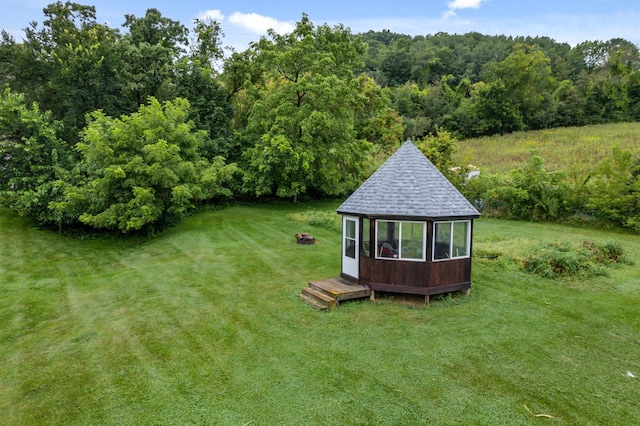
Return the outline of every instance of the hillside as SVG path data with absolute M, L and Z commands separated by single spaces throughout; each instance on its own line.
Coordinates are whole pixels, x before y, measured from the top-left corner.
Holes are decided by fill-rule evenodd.
M 559 170 L 583 172 L 589 170 L 603 158 L 611 156 L 612 148 L 617 145 L 624 149 L 640 150 L 640 123 L 617 123 L 590 126 L 561 128 L 524 132 L 516 132 L 506 135 L 477 138 L 459 141 L 459 151 L 454 154 L 454 161 L 473 164 L 490 173 L 503 173 L 521 166 L 526 162 L 534 149 L 544 160 L 545 168 L 549 171 Z

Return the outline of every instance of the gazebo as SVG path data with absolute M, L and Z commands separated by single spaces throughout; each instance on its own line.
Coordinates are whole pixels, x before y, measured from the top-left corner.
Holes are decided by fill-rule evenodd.
M 424 295 L 427 304 L 431 295 L 459 291 L 469 292 L 471 287 L 471 259 L 473 220 L 479 217 L 480 213 L 426 157 L 411 141 L 407 141 L 365 182 L 336 210 L 342 217 L 342 264 L 341 279 L 368 287 L 374 300 L 376 291 Z

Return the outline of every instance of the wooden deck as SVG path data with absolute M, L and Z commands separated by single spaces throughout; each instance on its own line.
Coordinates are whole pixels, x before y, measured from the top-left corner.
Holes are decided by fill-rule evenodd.
M 366 297 L 370 297 L 371 292 L 368 287 L 356 284 L 340 278 L 322 280 L 309 282 L 309 287 L 303 288 L 300 297 L 308 303 L 318 309 L 331 309 L 339 305 L 341 301 Z

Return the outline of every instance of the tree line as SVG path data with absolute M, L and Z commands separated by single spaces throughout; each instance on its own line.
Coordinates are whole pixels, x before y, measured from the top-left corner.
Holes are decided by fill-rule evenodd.
M 636 45 L 620 38 L 603 41 L 585 41 L 575 46 L 557 42 L 547 37 L 524 37 L 492 36 L 473 33 L 454 35 L 445 33 L 412 37 L 387 31 L 378 32 L 370 31 L 361 36 L 368 46 L 364 69 L 380 86 L 391 88 L 394 109 L 404 117 L 406 126 L 405 136 L 413 138 L 435 133 L 440 127 L 463 138 L 526 130 L 628 121 L 637 121 L 640 117 L 640 54 Z
M 545 127 L 638 119 L 638 48 L 623 40 L 588 42 L 573 48 L 546 38 L 525 39 L 475 34 L 410 37 L 385 31 L 354 34 L 343 26 L 314 25 L 305 13 L 289 35 L 271 31 L 242 52 L 224 50 L 222 29 L 215 20 L 195 20 L 191 29 L 151 8 L 141 17 L 125 15 L 121 30 L 96 22 L 96 7 L 58 1 L 43 8 L 44 20 L 25 27 L 25 39 L 19 43 L 3 30 L 0 42 L 0 83 L 4 88 L 0 100 L 0 204 L 45 224 L 61 228 L 83 226 L 126 233 L 162 227 L 197 207 L 230 199 L 316 198 L 342 196 L 352 190 L 406 137 L 420 141 L 424 151 L 446 172 L 455 138 Z

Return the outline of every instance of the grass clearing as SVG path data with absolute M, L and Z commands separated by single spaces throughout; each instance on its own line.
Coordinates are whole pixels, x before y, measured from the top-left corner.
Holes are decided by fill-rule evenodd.
M 526 163 L 534 149 L 543 158 L 545 169 L 551 171 L 562 170 L 580 175 L 586 175 L 601 159 L 612 156 L 612 147 L 617 145 L 621 148 L 635 151 L 640 150 L 640 122 L 633 122 L 550 129 L 524 132 L 465 140 L 458 143 L 459 151 L 454 154 L 454 161 L 473 164 L 491 173 L 504 173 L 520 167 Z
M 541 241 L 615 241 L 623 245 L 630 259 L 640 259 L 640 242 L 637 235 L 555 225 L 480 219 L 474 229 L 474 251 L 500 253 L 500 257 L 474 259 L 472 296 L 447 295 L 435 298 L 429 307 L 390 296 L 374 303 L 367 300 L 345 303 L 333 312 L 317 312 L 297 297 L 309 280 L 336 277 L 340 270 L 340 233 L 332 226 L 310 226 L 308 212 L 335 210 L 337 203 L 235 207 L 199 214 L 157 237 L 146 241 L 108 239 L 78 240 L 34 228 L 8 210 L 0 210 L 0 424 L 227 424 L 231 425 L 314 424 L 505 424 L 526 425 L 549 421 L 555 424 L 633 424 L 640 416 L 640 379 L 627 376 L 628 371 L 640 377 L 640 267 L 627 265 L 611 266 L 608 275 L 585 279 L 547 280 L 521 271 L 509 258 L 517 258 Z M 296 245 L 294 233 L 307 231 L 317 237 L 315 246 Z M 553 420 L 534 417 L 529 410 L 555 416 Z

